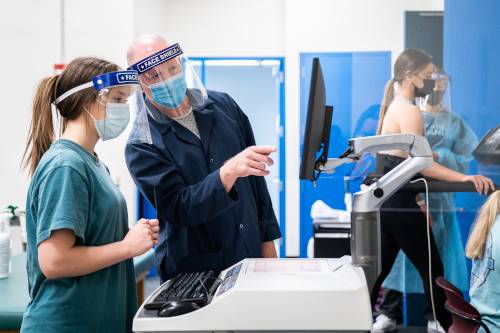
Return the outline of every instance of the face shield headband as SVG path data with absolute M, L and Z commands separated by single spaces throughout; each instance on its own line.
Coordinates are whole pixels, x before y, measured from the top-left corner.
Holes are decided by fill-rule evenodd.
M 138 73 L 134 70 L 127 70 L 123 71 L 111 72 L 95 76 L 92 81 L 82 84 L 71 89 L 67 91 L 60 96 L 55 100 L 54 105 L 58 104 L 68 97 L 75 93 L 88 88 L 93 87 L 98 91 L 107 88 L 120 85 L 139 85 Z
M 142 74 L 151 69 L 165 62 L 170 60 L 183 54 L 183 52 L 178 43 L 176 43 L 168 47 L 132 65 L 127 69 L 132 70 L 139 72 L 137 74 Z

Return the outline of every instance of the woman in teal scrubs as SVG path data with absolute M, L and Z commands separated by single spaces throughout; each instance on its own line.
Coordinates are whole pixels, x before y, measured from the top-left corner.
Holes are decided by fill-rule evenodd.
M 71 62 L 61 74 L 43 79 L 37 89 L 33 104 L 32 120 L 25 157 L 25 165 L 32 176 L 27 198 L 26 221 L 28 243 L 27 262 L 30 302 L 24 314 L 21 332 L 129 332 L 136 309 L 135 277 L 132 258 L 149 250 L 157 242 L 159 226 L 157 220 L 141 220 L 129 231 L 126 204 L 123 196 L 111 178 L 107 168 L 94 151 L 95 146 L 99 139 L 106 140 L 116 137 L 126 128 L 130 117 L 128 100 L 138 85 L 137 76 L 129 71 L 121 71 L 117 65 L 95 58 L 77 58 Z M 53 103 L 57 109 L 58 114 L 63 120 L 63 131 L 60 139 L 53 142 L 55 135 L 51 107 Z

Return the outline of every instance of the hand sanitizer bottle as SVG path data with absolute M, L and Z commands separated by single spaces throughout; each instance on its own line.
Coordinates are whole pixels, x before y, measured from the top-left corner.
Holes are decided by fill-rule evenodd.
M 0 278 L 7 278 L 9 274 L 11 253 L 10 252 L 10 240 L 7 223 L 9 220 L 5 214 L 0 214 Z
M 20 218 L 23 213 L 18 207 L 14 206 L 9 206 L 8 208 L 11 212 L 11 216 L 9 220 L 9 227 L 10 225 L 9 231 L 11 243 L 11 256 L 22 254 L 24 249 L 23 248 L 21 222 Z

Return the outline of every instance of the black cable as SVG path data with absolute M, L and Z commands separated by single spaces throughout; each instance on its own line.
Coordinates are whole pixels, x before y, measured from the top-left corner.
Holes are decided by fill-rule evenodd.
M 350 146 L 338 157 L 340 158 L 344 158 L 348 156 L 353 152 L 353 148 Z
M 208 290 L 206 288 L 203 282 L 199 276 L 197 279 L 202 287 L 205 293 L 205 305 L 208 304 L 209 296 Z
M 223 281 L 224 280 L 218 277 L 213 276 L 208 278 L 211 278 L 209 279 L 219 280 L 221 284 Z
M 202 280 L 198 277 L 197 279 L 202 287 L 205 294 L 205 301 L 207 305 L 210 297 L 210 294 L 208 290 Z M 221 284 L 223 281 L 221 278 L 213 276 L 208 277 L 208 279 L 219 280 Z

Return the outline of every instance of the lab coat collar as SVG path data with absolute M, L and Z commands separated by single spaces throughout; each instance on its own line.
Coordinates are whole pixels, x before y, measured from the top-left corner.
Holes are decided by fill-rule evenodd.
M 161 134 L 165 134 L 167 132 L 171 129 L 175 131 L 173 124 L 174 120 L 170 118 L 157 109 L 146 96 L 144 96 L 146 105 L 152 114 L 157 118 L 161 119 L 161 121 L 157 121 L 150 116 L 148 117 L 150 122 L 154 124 L 154 126 L 159 130 Z M 204 109 L 208 111 L 208 113 L 213 112 L 211 109 L 211 106 L 214 102 L 208 95 L 206 103 L 202 106 L 192 111 L 196 113 L 195 114 L 196 120 L 198 121 L 198 117 L 196 117 L 196 114 L 200 113 L 204 113 Z M 203 139 L 203 135 L 201 135 L 201 129 L 200 134 Z
M 150 121 L 154 123 L 162 135 L 166 134 L 170 130 L 181 140 L 187 143 L 195 145 L 199 145 L 201 143 L 195 135 L 178 123 L 174 125 L 175 121 L 162 113 L 146 98 L 146 105 L 155 116 L 161 118 L 161 122 L 156 121 L 151 117 L 149 117 Z M 214 101 L 208 96 L 207 101 L 203 106 L 193 110 L 199 131 L 205 153 L 208 153 L 208 142 L 209 144 L 214 121 L 214 115 L 215 111 L 213 107 Z

